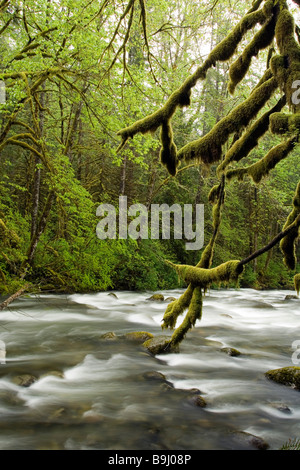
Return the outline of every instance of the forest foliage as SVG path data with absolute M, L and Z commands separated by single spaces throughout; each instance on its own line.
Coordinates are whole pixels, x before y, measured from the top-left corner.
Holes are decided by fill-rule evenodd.
M 185 250 L 185 240 L 99 240 L 96 235 L 96 210 L 100 203 L 111 203 L 117 207 L 119 195 L 127 195 L 128 204 L 141 203 L 149 208 L 151 204 L 205 204 L 205 243 L 212 239 L 214 227 L 213 201 L 219 187 L 220 173 L 230 164 L 226 179 L 226 203 L 222 208 L 222 221 L 215 244 L 213 263 L 214 268 L 230 260 L 240 260 L 264 246 L 282 230 L 294 210 L 299 210 L 299 199 L 294 198 L 300 172 L 299 148 L 295 144 L 296 117 L 270 75 L 266 77 L 263 93 L 256 88 L 266 70 L 281 70 L 276 48 L 274 14 L 270 15 L 271 2 L 264 2 L 264 15 L 269 14 L 269 20 L 262 22 L 262 9 L 256 8 L 245 18 L 246 6 L 224 1 L 189 2 L 185 0 L 127 0 L 79 0 L 37 0 L 15 1 L 3 0 L 0 5 L 0 78 L 5 87 L 5 99 L 0 105 L 0 293 L 12 293 L 25 282 L 30 282 L 33 289 L 75 292 L 115 289 L 154 290 L 172 288 L 185 285 L 165 259 L 177 266 L 197 265 L 201 253 Z M 294 276 L 299 264 L 283 263 L 282 247 L 278 245 L 246 265 L 239 282 L 241 286 L 260 288 L 294 288 Z M 296 18 L 299 7 L 291 1 L 290 10 Z M 300 250 L 297 227 L 295 249 L 299 259 Z M 232 46 L 238 38 L 241 42 L 241 51 Z M 275 147 L 278 160 L 275 167 L 272 152 Z M 282 38 L 281 53 L 285 54 L 286 44 Z M 259 126 L 252 118 L 259 112 Z M 244 127 L 251 131 L 242 137 Z M 297 78 L 297 68 L 292 75 L 293 80 Z M 287 77 L 282 76 L 281 89 Z

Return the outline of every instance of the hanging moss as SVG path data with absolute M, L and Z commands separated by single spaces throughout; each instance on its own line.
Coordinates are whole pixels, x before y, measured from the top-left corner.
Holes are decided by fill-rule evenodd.
M 281 240 L 280 247 L 282 252 L 284 256 L 284 262 L 288 269 L 294 270 L 296 266 L 297 261 L 296 252 L 296 241 L 299 235 L 299 226 L 296 226 L 289 234 L 289 235 L 285 237 Z M 299 181 L 296 191 L 295 195 L 293 199 L 293 208 L 287 219 L 287 220 L 284 226 L 284 229 L 294 222 L 300 213 L 300 183 Z
M 291 133 L 296 131 L 300 132 L 300 113 L 288 114 L 278 112 L 273 114 L 270 119 L 270 129 L 273 134 L 278 134 L 278 135 L 282 134 Z
M 292 110 L 297 110 L 299 106 L 294 104 L 292 99 L 293 91 L 293 86 L 294 81 L 299 79 L 300 69 L 300 48 L 295 36 L 295 24 L 293 16 L 289 11 L 286 2 L 281 0 L 279 1 L 280 11 L 275 29 L 275 35 L 277 43 L 281 56 L 281 64 L 279 63 L 279 59 L 275 59 L 275 63 L 271 61 L 272 67 L 276 77 L 279 81 L 282 88 L 285 92 L 287 97 L 287 101 Z
M 196 84 L 199 79 L 203 80 L 206 76 L 207 71 L 219 61 L 227 61 L 235 52 L 238 45 L 247 31 L 251 29 L 258 23 L 263 24 L 266 20 L 266 16 L 270 10 L 266 5 L 274 3 L 270 0 L 265 3 L 264 9 L 258 9 L 262 1 L 254 2 L 252 7 L 249 11 L 236 26 L 230 34 L 213 49 L 203 64 L 190 76 L 185 81 L 169 98 L 163 107 L 147 117 L 137 121 L 132 125 L 119 131 L 122 141 L 117 150 L 120 151 L 129 139 L 134 137 L 135 134 L 140 133 L 154 132 L 161 126 L 165 126 L 167 122 L 169 123 L 175 112 L 178 107 L 188 106 L 190 103 L 191 90 Z M 219 142 L 214 143 L 212 139 L 208 138 L 207 141 L 202 143 L 203 151 L 200 157 L 204 163 L 212 163 L 220 159 L 221 147 L 227 138 L 223 139 Z M 169 163 L 168 169 L 171 168 L 171 174 L 174 174 L 175 160 L 175 145 L 163 146 L 161 158 Z M 166 134 L 163 130 L 161 135 Z
M 295 288 L 296 291 L 298 296 L 299 296 L 300 288 L 300 274 L 296 274 L 294 278 L 294 282 Z
M 242 269 L 240 265 L 240 261 L 229 261 L 215 268 L 207 269 L 200 268 L 187 265 L 176 265 L 172 263 L 168 262 L 175 270 L 183 281 L 187 283 L 191 283 L 197 286 L 204 288 L 208 288 L 211 284 L 216 283 L 216 284 L 227 283 L 237 280 L 242 271 Z
M 209 202 L 214 203 L 218 200 L 220 194 L 221 186 L 220 184 L 213 186 L 209 193 L 208 198 Z
M 214 198 L 216 199 L 213 209 L 213 233 L 208 243 L 202 253 L 201 258 L 196 267 L 197 268 L 207 269 L 211 266 L 216 239 L 218 234 L 221 220 L 221 210 L 224 203 L 224 189 L 225 179 L 223 175 L 220 184 L 216 186 L 217 190 Z M 174 328 L 178 317 L 189 307 L 195 288 L 195 286 L 192 282 L 187 288 L 184 294 L 180 298 L 169 304 L 164 315 L 162 328 Z M 185 329 L 190 323 L 190 319 L 184 319 L 183 326 L 180 325 L 180 332 L 185 331 Z M 202 303 L 201 306 L 201 312 L 199 311 L 200 317 L 202 313 Z M 176 336 L 177 338 L 181 337 L 181 333 Z M 191 315 L 188 310 L 186 316 Z
M 184 338 L 189 330 L 194 326 L 197 320 L 201 320 L 202 315 L 202 311 L 203 301 L 202 291 L 200 287 L 196 287 L 193 291 L 192 299 L 191 299 L 188 311 L 183 321 L 179 327 L 175 331 L 172 336 L 170 343 L 174 346 L 178 345 Z
M 193 292 L 193 287 L 190 285 L 182 295 L 177 299 L 169 304 L 164 314 L 162 328 L 169 328 L 174 329 L 177 319 L 188 307 L 192 298 Z
M 273 2 L 269 2 L 270 11 L 267 12 L 271 17 L 262 27 L 255 35 L 251 42 L 246 46 L 241 56 L 238 57 L 235 61 L 230 67 L 229 72 L 229 77 L 230 79 L 228 87 L 229 92 L 233 94 L 236 86 L 245 76 L 251 64 L 252 58 L 258 55 L 259 51 L 264 49 L 272 43 L 275 33 L 276 17 L 275 10 L 273 15 Z
M 165 121 L 161 127 L 161 138 L 162 146 L 160 154 L 161 163 L 166 166 L 170 174 L 173 176 L 176 174 L 177 162 L 177 148 L 173 140 L 173 134 L 171 125 L 169 121 Z
M 271 78 L 264 83 L 258 88 L 256 88 L 246 100 L 235 108 L 229 114 L 216 124 L 210 132 L 203 137 L 188 144 L 179 150 L 177 156 L 178 160 L 184 159 L 185 161 L 196 160 L 206 163 L 213 163 L 219 160 L 222 154 L 222 146 L 228 139 L 231 134 L 246 126 L 252 120 L 273 94 L 277 87 L 277 82 L 275 78 Z
M 275 106 L 265 113 L 233 144 L 225 156 L 224 160 L 217 169 L 217 173 L 220 174 L 228 165 L 234 161 L 237 162 L 248 155 L 258 144 L 259 139 L 266 133 L 269 127 L 269 123 L 274 113 L 282 109 L 286 103 L 286 98 L 282 97 Z
M 244 168 L 240 168 L 227 171 L 226 175 L 227 179 L 231 180 L 232 178 L 236 177 L 239 181 L 243 180 L 245 176 L 250 176 L 257 185 L 263 177 L 267 176 L 272 169 L 282 160 L 286 158 L 294 148 L 297 141 L 297 137 L 293 137 L 286 141 L 279 144 L 270 150 L 265 157 L 261 159 L 254 164 L 248 167 Z

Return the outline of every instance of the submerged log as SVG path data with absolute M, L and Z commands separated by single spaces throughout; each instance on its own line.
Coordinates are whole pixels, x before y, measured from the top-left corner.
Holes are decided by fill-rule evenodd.
M 30 284 L 27 284 L 25 285 L 15 293 L 9 297 L 4 301 L 0 304 L 0 311 L 4 310 L 6 307 L 16 299 L 19 297 L 28 289 L 29 285 Z

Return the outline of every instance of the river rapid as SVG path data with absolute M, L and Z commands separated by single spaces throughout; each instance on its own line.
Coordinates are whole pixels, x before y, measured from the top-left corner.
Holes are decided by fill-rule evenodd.
M 277 384 L 265 378 L 265 371 L 298 364 L 300 357 L 295 349 L 295 341 L 300 341 L 300 300 L 285 300 L 286 295 L 295 293 L 287 291 L 257 291 L 249 289 L 210 290 L 205 297 L 202 319 L 188 335 L 180 348 L 180 352 L 153 357 L 141 344 L 123 339 L 127 332 L 146 331 L 154 335 L 172 334 L 161 330 L 161 322 L 167 303 L 149 301 L 150 292 L 115 292 L 115 297 L 106 292 L 90 294 L 26 296 L 18 299 L 0 314 L 0 450 L 186 450 L 236 450 L 257 449 L 248 435 L 254 435 L 268 444 L 270 450 L 279 448 L 286 442 L 300 437 L 300 392 L 287 386 Z M 225 347 L 237 348 L 241 355 L 231 356 L 221 350 Z M 183 290 L 162 291 L 165 297 L 172 296 L 178 298 Z M 197 406 L 199 393 L 206 403 L 205 407 Z M 114 332 L 116 336 L 105 338 L 101 336 L 108 332 Z

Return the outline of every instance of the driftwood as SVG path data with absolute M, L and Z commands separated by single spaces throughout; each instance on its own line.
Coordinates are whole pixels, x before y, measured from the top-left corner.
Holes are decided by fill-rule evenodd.
M 4 310 L 8 305 L 24 293 L 27 289 L 29 285 L 30 284 L 26 284 L 20 289 L 12 295 L 5 300 L 5 301 L 0 304 L 0 311 Z

